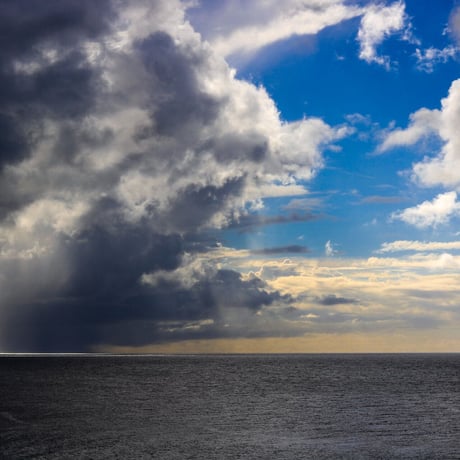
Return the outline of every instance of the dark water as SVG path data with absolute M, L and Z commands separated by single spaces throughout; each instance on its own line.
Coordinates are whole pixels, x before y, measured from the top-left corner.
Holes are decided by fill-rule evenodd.
M 460 459 L 460 355 L 274 355 L 268 356 L 116 357 L 17 357 L 0 359 L 0 458 L 87 459 L 275 459 L 370 458 Z

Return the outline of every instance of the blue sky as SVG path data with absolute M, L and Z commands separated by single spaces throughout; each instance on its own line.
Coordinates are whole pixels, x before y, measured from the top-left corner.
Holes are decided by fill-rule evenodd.
M 259 244 L 288 245 L 303 236 L 316 255 L 323 251 L 325 242 L 333 241 L 344 255 L 364 256 L 388 239 L 429 239 L 433 237 L 449 240 L 454 236 L 452 227 L 419 229 L 400 224 L 391 219 L 391 214 L 401 209 L 416 205 L 443 189 L 420 190 L 405 174 L 421 155 L 430 155 L 431 148 L 437 148 L 436 139 L 414 148 L 401 148 L 379 155 L 376 151 L 387 129 L 407 126 L 409 116 L 421 107 L 437 109 L 459 72 L 457 52 L 439 62 L 434 58 L 425 62 L 417 57 L 417 50 L 422 53 L 431 48 L 440 51 L 456 47 L 455 34 L 450 30 L 456 2 L 433 3 L 409 1 L 400 4 L 405 18 L 401 28 L 385 36 L 375 49 L 376 55 L 388 56 L 389 67 L 373 62 L 367 62 L 359 57 L 360 44 L 357 36 L 362 15 L 326 27 L 315 34 L 297 35 L 269 43 L 247 56 L 236 53 L 227 58 L 236 69 L 238 77 L 265 87 L 277 105 L 282 119 L 288 122 L 311 116 L 320 118 L 331 125 L 346 124 L 355 126 L 356 132 L 336 144 L 341 151 L 324 151 L 325 165 L 307 185 L 311 196 L 324 201 L 320 210 L 325 216 L 314 223 L 277 226 L 263 229 Z M 206 16 L 208 5 L 203 1 L 200 6 L 189 11 L 190 20 L 206 33 L 222 24 L 217 21 L 225 21 L 225 17 Z M 293 201 L 287 197 L 282 199 L 266 199 L 263 213 L 277 214 Z M 233 234 L 224 236 L 240 247 L 244 247 L 247 240 Z M 387 7 L 398 3 L 388 2 Z
M 458 226 L 460 213 L 460 7 L 459 1 L 247 0 L 138 0 L 122 3 L 110 0 L 37 4 L 31 0 L 1 3 L 0 9 L 0 177 L 0 352 L 197 352 L 460 351 L 460 243 Z

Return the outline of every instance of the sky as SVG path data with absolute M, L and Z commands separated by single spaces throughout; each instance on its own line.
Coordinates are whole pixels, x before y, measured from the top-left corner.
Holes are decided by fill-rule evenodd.
M 64 1 L 0 0 L 0 321 L 0 353 L 81 352 L 162 353 L 460 352 L 460 1 L 274 0 L 68 0 Z

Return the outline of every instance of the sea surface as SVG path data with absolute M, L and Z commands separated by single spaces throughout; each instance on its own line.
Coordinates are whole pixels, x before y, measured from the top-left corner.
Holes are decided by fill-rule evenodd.
M 460 354 L 400 355 L 242 355 L 174 356 L 100 356 L 0 357 L 0 458 L 9 459 L 268 459 L 460 459 Z

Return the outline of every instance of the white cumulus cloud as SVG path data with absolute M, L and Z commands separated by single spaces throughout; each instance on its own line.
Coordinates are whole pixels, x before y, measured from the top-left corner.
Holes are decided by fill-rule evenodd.
M 410 115 L 410 125 L 405 129 L 395 129 L 388 132 L 378 150 L 380 152 L 384 152 L 398 146 L 406 146 L 414 144 L 424 137 L 438 132 L 441 121 L 441 112 L 435 109 L 433 110 L 422 108 Z
M 460 249 L 460 241 L 443 242 L 429 241 L 428 242 L 424 241 L 399 240 L 391 242 L 386 242 L 381 245 L 380 249 L 375 252 L 378 253 L 400 252 L 405 251 L 424 252 L 429 251 L 440 251 L 453 250 Z
M 459 214 L 460 214 L 460 204 L 457 200 L 457 193 L 453 191 L 439 195 L 431 201 L 425 201 L 417 206 L 393 213 L 392 217 L 419 228 L 424 228 L 432 226 L 436 227 L 436 226 L 447 223 L 451 218 Z
M 398 32 L 405 32 L 405 38 L 410 40 L 410 26 L 405 11 L 405 2 L 399 1 L 388 6 L 381 4 L 372 4 L 368 6 L 362 19 L 357 37 L 360 45 L 360 50 L 359 57 L 369 63 L 375 63 L 390 68 L 390 58 L 387 56 L 380 56 L 377 51 L 377 47 L 389 36 Z
M 420 109 L 410 116 L 410 125 L 405 129 L 396 129 L 388 132 L 378 150 L 382 152 L 398 146 L 406 146 L 413 145 L 423 137 L 431 133 L 437 136 L 443 142 L 440 151 L 434 151 L 433 155 L 425 157 L 422 161 L 414 163 L 412 179 L 424 186 L 441 186 L 457 190 L 460 184 L 460 78 L 452 82 L 447 97 L 441 100 L 441 109 Z

